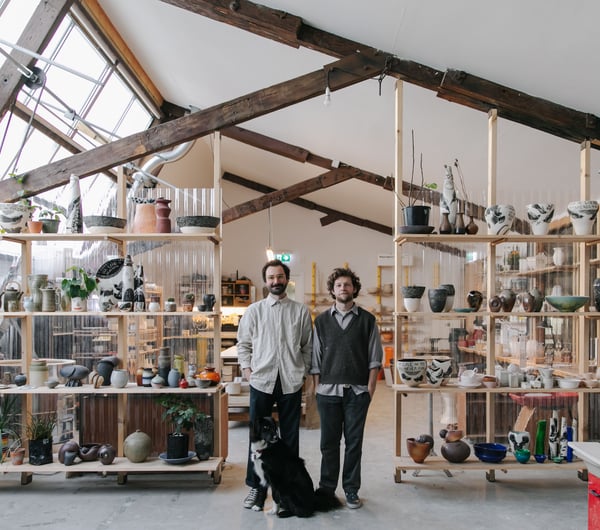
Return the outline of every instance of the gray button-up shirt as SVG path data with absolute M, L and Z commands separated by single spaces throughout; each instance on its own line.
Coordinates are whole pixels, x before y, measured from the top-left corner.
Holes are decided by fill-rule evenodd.
M 273 392 L 277 377 L 279 374 L 284 394 L 294 393 L 300 389 L 310 367 L 312 348 L 312 322 L 308 308 L 304 305 L 287 297 L 280 299 L 270 294 L 266 298 L 250 305 L 239 322 L 237 338 L 238 361 L 242 369 L 250 367 L 252 371 L 250 384 L 259 391 L 267 393 Z

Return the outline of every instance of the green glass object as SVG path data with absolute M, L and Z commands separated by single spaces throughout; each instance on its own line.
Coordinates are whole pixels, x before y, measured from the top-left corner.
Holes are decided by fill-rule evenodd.
M 535 445 L 535 454 L 540 455 L 545 454 L 545 446 L 546 428 L 547 420 L 539 420 L 537 424 L 536 440 Z

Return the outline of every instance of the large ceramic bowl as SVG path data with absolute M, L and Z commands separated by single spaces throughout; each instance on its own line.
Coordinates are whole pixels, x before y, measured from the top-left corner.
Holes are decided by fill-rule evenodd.
M 593 199 L 588 201 L 573 201 L 568 204 L 567 209 L 571 221 L 573 226 L 573 230 L 576 235 L 587 235 L 592 233 L 594 223 L 596 219 L 599 207 L 599 203 Z
M 506 204 L 498 204 L 487 207 L 484 214 L 488 229 L 488 234 L 493 235 L 499 235 L 507 233 L 511 229 L 516 213 L 514 206 Z
M 0 203 L 0 226 L 6 233 L 19 233 L 23 231 L 29 218 L 30 210 L 26 205 L 18 203 Z
M 220 221 L 220 217 L 199 215 L 197 216 L 181 216 L 176 218 L 176 223 L 182 233 L 208 233 L 213 232 L 214 228 L 218 226 Z
M 573 312 L 577 310 L 589 302 L 589 297 L 585 296 L 546 296 L 545 298 L 548 303 L 554 308 L 562 312 Z
M 425 286 L 413 285 L 403 286 L 401 288 L 402 296 L 405 298 L 421 298 L 425 291 Z
M 483 462 L 490 463 L 499 463 L 506 457 L 507 448 L 505 445 L 497 443 L 477 443 L 473 446 L 476 457 Z
M 578 388 L 581 382 L 581 380 L 580 379 L 572 378 L 559 378 L 557 379 L 559 388 L 566 389 L 574 389 Z
M 82 218 L 88 233 L 107 233 L 122 232 L 126 225 L 126 219 L 111 216 L 97 215 L 90 216 L 85 216 Z
M 397 370 L 401 380 L 405 384 L 409 386 L 415 387 L 425 382 L 425 376 L 427 368 L 427 361 L 423 359 L 409 358 L 404 359 L 397 359 L 396 364 Z

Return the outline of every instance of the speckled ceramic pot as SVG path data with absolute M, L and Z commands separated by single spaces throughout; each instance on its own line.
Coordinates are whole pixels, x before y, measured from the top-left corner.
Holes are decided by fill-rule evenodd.
M 533 235 L 545 235 L 548 233 L 549 227 L 553 217 L 555 209 L 554 204 L 550 203 L 533 203 L 526 206 L 527 215 Z
M 432 312 L 437 312 L 435 313 L 443 312 L 445 307 L 448 295 L 448 291 L 444 288 L 438 288 L 434 289 L 429 289 L 428 294 L 429 304 Z
M 514 206 L 505 204 L 491 205 L 485 211 L 485 218 L 488 228 L 488 234 L 493 235 L 499 235 L 507 233 L 512 227 L 516 212 Z
M 574 233 L 577 235 L 587 235 L 592 234 L 594 223 L 596 219 L 599 207 L 599 202 L 592 200 L 588 201 L 573 201 L 568 204 L 567 208 L 573 228 Z

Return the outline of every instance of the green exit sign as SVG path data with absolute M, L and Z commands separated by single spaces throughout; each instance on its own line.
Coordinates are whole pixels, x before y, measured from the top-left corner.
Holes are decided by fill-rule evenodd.
M 280 260 L 283 263 L 289 263 L 291 260 L 292 255 L 289 253 L 279 253 L 277 254 L 276 255 L 276 259 Z

